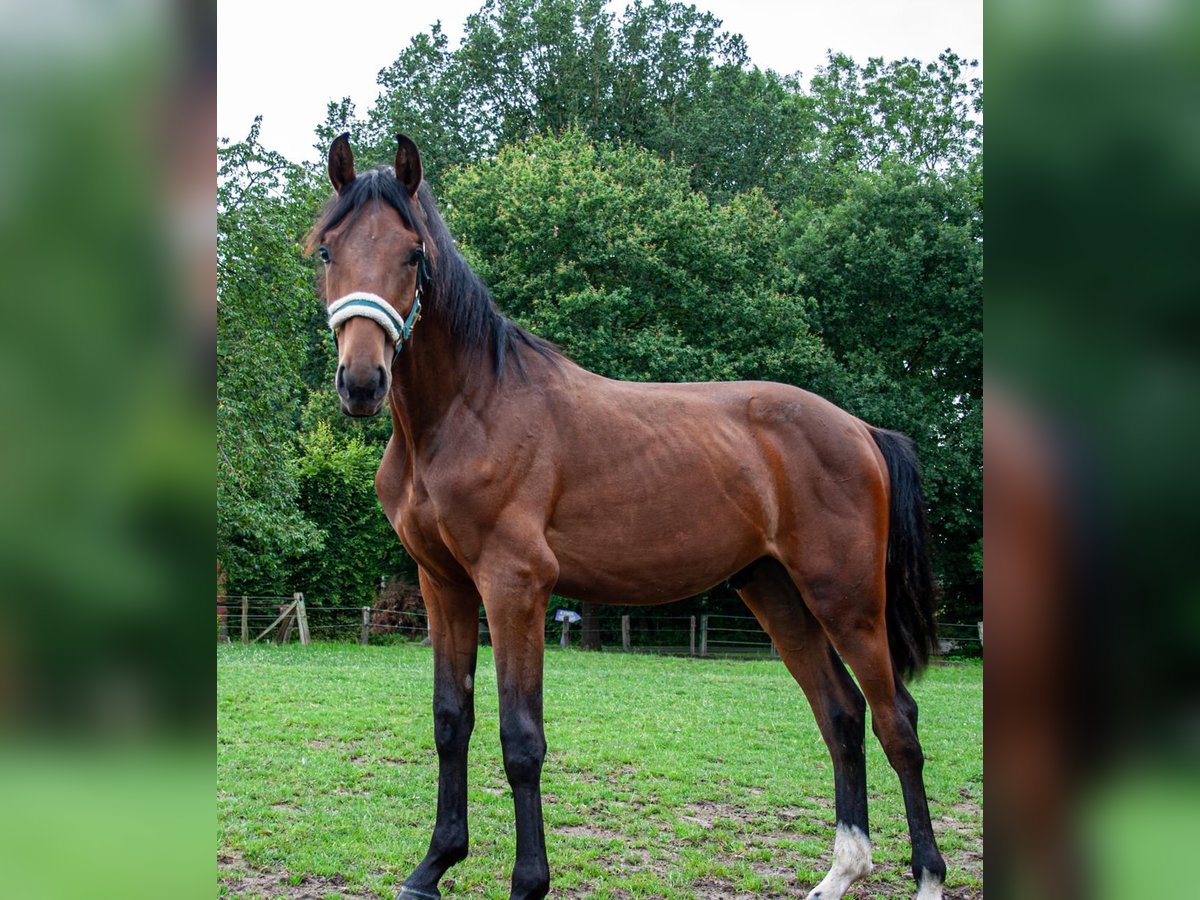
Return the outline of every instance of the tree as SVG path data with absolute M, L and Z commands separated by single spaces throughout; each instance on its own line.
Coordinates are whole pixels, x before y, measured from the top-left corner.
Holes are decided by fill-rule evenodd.
M 297 239 L 307 225 L 301 206 L 285 195 L 287 185 L 304 183 L 303 171 L 259 143 L 260 120 L 256 119 L 245 141 L 219 147 L 218 200 L 217 479 L 217 557 L 228 577 L 230 588 L 240 592 L 277 593 L 286 588 L 286 557 L 316 547 L 320 536 L 294 505 L 299 489 L 293 430 L 301 396 L 299 373 L 306 336 L 306 304 L 312 302 L 310 268 L 300 255 Z
M 665 0 L 635 1 L 628 6 L 615 41 L 612 90 L 612 131 L 593 135 L 593 137 L 633 143 L 655 151 L 667 159 L 680 145 L 678 138 L 684 124 L 702 110 L 712 113 L 712 105 L 701 101 L 711 98 L 709 89 L 715 70 L 739 71 L 750 62 L 742 36 L 721 31 L 721 20 L 690 5 Z M 683 163 L 692 161 L 684 153 Z
M 760 378 L 813 384 L 826 376 L 829 357 L 806 324 L 810 308 L 802 298 L 782 292 L 778 254 L 780 218 L 762 192 L 753 191 L 716 206 L 690 187 L 687 170 L 664 162 L 645 150 L 592 143 L 581 131 L 571 129 L 559 136 L 543 135 L 502 151 L 495 160 L 449 173 L 444 190 L 448 220 L 462 248 L 508 314 L 538 334 L 557 343 L 581 365 L 614 378 L 667 381 Z
M 426 180 L 437 185 L 442 170 L 477 159 L 494 145 L 494 138 L 489 131 L 490 116 L 466 99 L 471 86 L 462 57 L 448 49 L 448 39 L 438 22 L 427 33 L 415 36 L 393 64 L 381 70 L 378 77 L 381 93 L 367 120 L 354 130 L 360 135 L 359 152 L 363 158 L 387 159 L 394 155 L 394 135 L 401 131 L 412 137 L 421 148 Z
M 692 161 L 689 131 L 713 118 L 745 116 L 746 101 L 757 107 L 770 92 L 752 84 L 738 85 L 737 75 L 748 62 L 744 40 L 721 30 L 721 20 L 681 3 L 634 0 L 618 25 L 601 0 L 486 0 L 478 12 L 467 18 L 462 46 L 452 51 L 439 24 L 417 37 L 379 77 L 383 93 L 364 124 L 367 152 L 382 157 L 397 130 L 416 138 L 430 162 L 426 175 L 436 185 L 446 168 L 487 159 L 505 145 L 545 132 L 577 128 L 596 141 L 629 143 L 652 149 L 665 159 L 677 154 L 685 164 Z M 712 75 L 720 69 L 728 78 L 722 90 L 711 90 Z M 795 129 L 784 127 L 777 130 L 776 145 Z M 730 130 L 745 137 L 746 126 Z M 776 116 L 776 124 L 786 125 L 788 120 Z
M 827 63 L 811 80 L 810 91 L 815 119 L 820 135 L 819 158 L 830 169 L 851 162 L 858 170 L 879 168 L 886 160 L 903 160 L 926 172 L 965 168 L 982 149 L 982 81 L 978 77 L 967 79 L 964 71 L 979 66 L 977 61 L 964 60 L 948 49 L 930 64 L 908 58 L 885 63 L 882 58 L 872 58 L 862 67 L 845 54 L 830 52 Z
M 382 454 L 382 445 L 367 445 L 355 435 L 341 441 L 327 422 L 319 421 L 313 429 L 300 435 L 301 455 L 298 462 L 299 486 L 298 506 L 322 533 L 322 544 L 297 557 L 290 565 L 298 589 L 304 590 L 314 605 L 339 606 L 362 606 L 372 598 L 379 577 L 405 572 L 411 575 L 413 567 L 381 509 L 375 493 L 374 477 Z
M 982 81 L 968 75 L 977 64 L 946 50 L 934 61 L 870 59 L 863 67 L 844 54 L 832 53 L 806 89 L 797 76 L 753 68 L 742 36 L 723 30 L 721 20 L 691 5 L 665 0 L 633 0 L 617 18 L 598 0 L 488 0 L 467 20 L 462 45 L 453 51 L 438 24 L 417 37 L 379 77 L 382 94 L 363 125 L 368 152 L 386 159 L 395 131 L 410 133 L 426 151 L 428 178 L 437 185 L 446 168 L 490 159 L 503 147 L 541 133 L 577 128 L 595 142 L 639 145 L 690 169 L 692 186 L 719 202 L 758 186 L 780 206 L 804 195 L 819 203 L 839 196 L 844 174 L 878 168 L 885 159 L 903 159 L 928 171 L 964 168 L 981 149 Z M 347 122 L 345 102 L 331 105 L 327 138 Z
M 729 64 L 714 69 L 709 80 L 699 92 L 688 115 L 679 122 L 672 139 L 664 147 L 665 155 L 690 165 L 692 185 L 717 202 L 759 187 L 780 207 L 802 195 L 817 180 L 816 165 L 817 134 L 813 115 L 813 104 L 795 77 Z

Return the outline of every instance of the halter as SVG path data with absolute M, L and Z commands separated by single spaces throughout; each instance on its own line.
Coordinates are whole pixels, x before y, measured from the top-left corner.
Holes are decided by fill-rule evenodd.
M 431 281 L 423 243 L 421 249 L 416 251 L 417 275 L 414 301 L 408 317 L 404 318 L 386 299 L 374 293 L 358 291 L 347 294 L 332 303 L 329 308 L 328 324 L 336 339 L 338 328 L 350 318 L 359 317 L 368 318 L 382 327 L 395 347 L 392 363 L 398 357 L 405 341 L 410 338 L 416 322 L 420 319 L 422 290 Z

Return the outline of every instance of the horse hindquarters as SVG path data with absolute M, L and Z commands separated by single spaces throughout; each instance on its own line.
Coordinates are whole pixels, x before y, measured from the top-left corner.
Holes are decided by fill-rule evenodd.
M 903 684 L 903 676 L 919 671 L 927 663 L 932 636 L 932 589 L 924 537 L 924 519 L 916 458 L 909 441 L 901 435 L 871 429 L 871 436 L 883 458 L 844 481 L 844 492 L 825 495 L 820 517 L 812 513 L 805 526 L 780 543 L 780 557 L 806 608 L 858 681 L 872 714 L 872 727 L 901 783 L 912 846 L 912 869 L 920 900 L 940 899 L 946 868 L 934 839 L 923 780 L 924 755 L 917 736 L 917 707 Z M 821 892 L 822 900 L 841 894 Z

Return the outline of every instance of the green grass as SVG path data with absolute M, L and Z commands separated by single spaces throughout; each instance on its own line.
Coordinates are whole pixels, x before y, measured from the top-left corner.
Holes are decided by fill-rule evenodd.
M 725 661 L 552 650 L 546 657 L 545 721 L 549 751 L 543 773 L 545 819 L 554 897 L 669 897 L 802 896 L 824 875 L 831 857 L 834 821 L 831 763 L 801 691 L 779 661 Z M 416 645 L 234 646 L 219 647 L 218 766 L 219 895 L 230 897 L 391 897 L 427 849 L 435 808 L 437 768 L 432 736 L 431 650 Z M 933 668 L 911 688 L 919 706 L 932 818 L 949 867 L 947 898 L 982 897 L 982 668 L 977 662 Z M 476 684 L 476 724 L 469 761 L 471 854 L 442 880 L 443 896 L 505 898 L 514 852 L 512 805 L 500 758 L 495 675 L 489 648 L 481 648 Z M 907 831 L 898 780 L 868 732 L 868 783 L 876 871 L 852 893 L 857 898 L 912 896 Z

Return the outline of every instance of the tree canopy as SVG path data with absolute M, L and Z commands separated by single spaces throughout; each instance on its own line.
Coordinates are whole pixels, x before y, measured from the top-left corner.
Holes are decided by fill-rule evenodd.
M 580 364 L 611 377 L 644 380 L 776 379 L 814 390 L 871 422 L 912 434 L 923 457 L 946 618 L 965 620 L 982 610 L 982 83 L 950 49 L 932 61 L 871 59 L 862 64 L 835 52 L 809 80 L 754 67 L 743 39 L 694 6 L 663 0 L 636 0 L 616 15 L 600 0 L 484 0 L 455 48 L 436 23 L 379 72 L 380 98 L 362 119 L 348 100 L 331 103 L 315 137 L 324 152 L 334 135 L 350 129 L 363 164 L 391 160 L 397 131 L 414 137 L 452 233 L 507 315 L 560 346 Z M 284 591 L 358 605 L 380 577 L 412 570 L 373 498 L 373 474 L 391 426 L 387 419 L 361 423 L 340 418 L 331 390 L 333 350 L 314 291 L 314 267 L 300 255 L 299 242 L 328 190 L 323 171 L 295 165 L 260 146 L 256 126 L 244 141 L 222 146 L 219 198 L 218 555 L 235 590 Z

